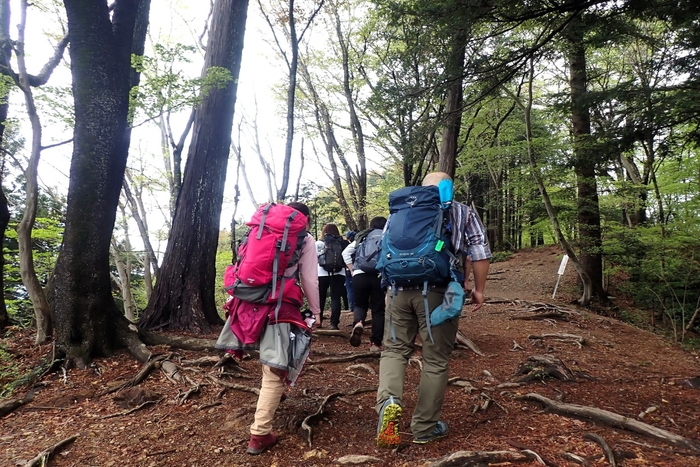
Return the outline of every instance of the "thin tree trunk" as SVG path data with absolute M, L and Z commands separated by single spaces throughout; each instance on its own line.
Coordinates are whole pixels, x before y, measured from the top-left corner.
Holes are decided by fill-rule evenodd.
M 34 309 L 37 328 L 35 344 L 44 344 L 52 334 L 52 327 L 51 311 L 43 289 L 35 273 L 32 243 L 32 232 L 36 218 L 36 214 L 38 206 L 38 166 L 41 154 L 42 125 L 35 104 L 31 87 L 29 83 L 25 60 L 24 41 L 24 33 L 26 24 L 27 0 L 21 0 L 21 18 L 18 28 L 18 38 L 16 46 L 19 77 L 19 86 L 24 95 L 26 107 L 32 130 L 31 155 L 25 172 L 26 184 L 26 200 L 23 216 L 17 227 L 20 262 L 20 274 Z
M 353 195 L 356 200 L 356 210 L 354 219 L 346 219 L 354 222 L 348 222 L 348 226 L 367 225 L 369 221 L 367 210 L 367 178 L 365 145 L 362 124 L 357 113 L 352 85 L 353 77 L 350 69 L 349 38 L 346 38 L 342 31 L 340 18 L 336 9 L 334 10 L 336 33 L 341 51 L 343 74 L 343 93 L 347 103 L 349 112 L 351 133 L 358 163 L 353 185 L 351 178 L 346 183 L 354 188 Z M 344 166 L 349 167 L 348 163 L 344 161 Z M 336 148 L 338 142 L 333 138 Z
M 543 200 L 544 205 L 556 234 L 558 242 L 562 248 L 569 257 L 580 277 L 583 285 L 583 293 L 579 301 L 581 305 L 586 306 L 590 304 L 592 291 L 592 287 L 591 280 L 572 247 L 566 239 L 562 231 L 553 205 L 550 199 L 537 164 L 534 149 L 532 142 L 532 134 L 531 111 L 533 103 L 533 98 L 534 64 L 530 63 L 528 86 L 528 97 L 527 104 L 523 104 L 519 97 L 506 88 L 504 89 L 515 101 L 518 106 L 523 110 L 525 122 L 527 149 L 529 163 L 534 177 Z

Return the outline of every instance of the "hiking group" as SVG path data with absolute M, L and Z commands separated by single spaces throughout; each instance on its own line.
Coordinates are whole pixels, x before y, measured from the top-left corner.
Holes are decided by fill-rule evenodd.
M 336 224 L 326 224 L 317 242 L 309 232 L 309 208 L 301 203 L 262 205 L 248 223 L 249 230 L 238 246 L 235 264 L 226 269 L 224 284 L 231 297 L 224 307 L 227 319 L 216 346 L 240 357 L 245 350 L 258 350 L 262 367 L 262 380 L 247 452 L 254 455 L 261 453 L 278 442 L 272 431 L 272 420 L 286 387 L 294 385 L 309 354 L 312 329 L 322 325 L 322 311 L 329 288 L 331 306 L 330 329 L 338 329 L 344 293 L 353 317 L 350 345 L 360 347 L 368 312 L 372 311 L 370 350 L 380 352 L 379 381 L 375 409 L 378 415 L 376 442 L 379 447 L 393 448 L 400 444 L 399 432 L 406 365 L 415 348 L 416 337 L 420 336 L 423 364 L 416 403 L 410 426 L 414 443 L 424 444 L 447 435 L 449 427 L 440 417 L 448 375 L 448 360 L 454 346 L 471 270 L 474 276 L 470 297 L 474 312 L 482 306 L 491 255 L 484 228 L 476 213 L 466 205 L 453 200 L 453 182 L 446 173 L 434 172 L 426 176 L 421 186 L 403 187 L 389 195 L 389 217 L 373 217 L 368 229 L 342 237 Z

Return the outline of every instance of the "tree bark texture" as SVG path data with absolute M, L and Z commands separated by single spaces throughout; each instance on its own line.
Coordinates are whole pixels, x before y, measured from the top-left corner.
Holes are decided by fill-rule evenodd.
M 456 164 L 457 150 L 462 118 L 463 102 L 463 82 L 465 51 L 467 39 L 467 32 L 464 28 L 460 28 L 455 33 L 447 66 L 448 74 L 447 95 L 445 106 L 445 125 L 443 130 L 439 161 L 439 171 L 445 172 L 454 179 Z
M 599 202 L 595 169 L 596 165 L 595 157 L 590 148 L 590 137 L 591 133 L 590 112 L 587 95 L 586 53 L 584 39 L 584 26 L 580 17 L 575 17 L 566 30 L 570 76 L 574 162 L 574 169 L 577 181 L 577 205 L 581 264 L 591 281 L 593 295 L 600 297 L 606 296 L 602 284 L 602 247 Z
M 0 58 L 0 66 L 8 67 L 12 49 L 9 40 L 10 8 L 10 0 L 0 0 L 0 45 L 1 49 Z M 10 214 L 8 206 L 8 201 L 0 186 L 0 272 L 4 271 L 4 254 L 5 232 L 10 220 Z M 0 147 L 2 145 L 5 127 L 5 122 L 7 118 L 9 105 L 6 99 L 0 100 Z M 6 327 L 9 323 L 9 318 L 4 297 L 4 293 L 0 293 L 0 331 Z M 4 290 L 4 273 L 0 273 L 0 290 Z
M 248 0 L 216 0 L 213 10 L 212 22 L 205 60 L 205 69 L 214 66 L 224 67 L 230 71 L 232 79 L 223 89 L 213 89 L 205 98 L 197 110 L 182 186 L 165 255 L 151 300 L 139 324 L 148 329 L 166 329 L 211 332 L 211 325 L 220 325 L 222 321 L 218 314 L 214 294 L 216 279 L 215 262 L 226 172 L 231 141 L 232 126 L 247 14 Z
M 117 346 L 126 345 L 123 333 L 127 322 L 120 314 L 113 297 L 109 270 L 110 242 L 126 164 L 129 144 L 127 118 L 128 113 L 132 49 L 136 19 L 141 0 L 115 0 L 111 14 L 106 0 L 64 0 L 69 29 L 72 82 L 75 110 L 74 142 L 67 202 L 66 222 L 62 247 L 56 266 L 54 319 L 57 351 L 70 361 L 82 367 L 94 357 L 110 355 Z
M 37 331 L 35 339 L 35 344 L 43 344 L 48 340 L 52 333 L 51 311 L 43 290 L 35 271 L 32 244 L 32 231 L 35 223 L 38 204 L 39 191 L 38 186 L 38 168 L 42 147 L 42 125 L 38 114 L 29 80 L 25 62 L 24 35 L 27 13 L 27 0 L 21 0 L 21 18 L 18 28 L 18 39 L 16 43 L 18 70 L 18 86 L 24 94 L 28 117 L 30 121 L 32 132 L 32 139 L 30 157 L 25 171 L 26 185 L 26 199 L 23 215 L 17 227 L 20 262 L 20 275 L 33 306 L 36 322 Z

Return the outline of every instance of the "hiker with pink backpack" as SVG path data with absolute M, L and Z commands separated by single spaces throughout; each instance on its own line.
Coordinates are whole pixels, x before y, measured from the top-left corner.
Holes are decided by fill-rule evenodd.
M 262 367 L 262 382 L 247 452 L 256 455 L 273 446 L 278 440 L 271 430 L 273 417 L 287 386 L 293 386 L 301 371 L 310 351 L 311 331 L 315 322 L 320 322 L 317 251 L 314 238 L 308 231 L 309 209 L 305 204 L 293 202 L 286 205 L 272 203 L 262 205 L 247 224 L 249 229 L 238 247 L 234 264 L 227 267 L 224 278 L 224 285 L 231 297 L 224 307 L 227 319 L 216 344 L 217 348 L 226 350 L 241 359 L 244 350 L 258 350 Z M 302 315 L 301 310 L 305 297 L 310 311 Z

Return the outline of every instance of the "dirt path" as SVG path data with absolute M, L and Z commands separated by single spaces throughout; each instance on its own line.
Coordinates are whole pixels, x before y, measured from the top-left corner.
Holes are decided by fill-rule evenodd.
M 700 391 L 683 385 L 685 379 L 700 375 L 699 354 L 686 352 L 659 337 L 610 318 L 576 309 L 570 302 L 577 297 L 574 269 L 569 266 L 555 300 L 550 299 L 562 253 L 551 247 L 516 254 L 507 262 L 493 264 L 486 296 L 503 301 L 488 304 L 478 313 L 464 312 L 459 327 L 485 353 L 482 357 L 465 348 L 454 351 L 449 376 L 460 378 L 472 387 L 448 385 L 442 417 L 452 430 L 447 438 L 424 446 L 410 445 L 409 425 L 420 373 L 417 362 L 408 366 L 404 399 L 406 416 L 401 427 L 407 445 L 397 453 L 377 449 L 374 445 L 376 425 L 373 391 L 335 398 L 326 404 L 324 415 L 312 423 L 314 436 L 310 447 L 300 426 L 303 419 L 316 412 L 325 396 L 377 385 L 378 358 L 366 358 L 351 362 L 312 364 L 279 408 L 275 430 L 281 437 L 277 448 L 254 458 L 244 454 L 257 397 L 252 393 L 231 389 L 221 393 L 222 388 L 204 377 L 211 369 L 210 365 L 186 372 L 193 380 L 205 383 L 180 406 L 179 401 L 190 386 L 170 383 L 161 372 L 152 373 L 128 401 L 127 396 L 97 396 L 101 391 L 135 375 L 141 367 L 125 354 L 95 362 L 94 368 L 47 376 L 33 401 L 0 420 L 0 466 L 17 466 L 59 441 L 75 435 L 79 437 L 49 461 L 51 466 L 259 466 L 332 465 L 335 460 L 347 454 L 374 456 L 387 466 L 414 466 L 459 450 L 533 450 L 553 466 L 570 467 L 580 465 L 562 456 L 569 453 L 588 458 L 591 466 L 609 466 L 599 445 L 583 437 L 588 433 L 598 434 L 617 452 L 617 466 L 698 467 L 700 457 L 648 436 L 543 411 L 541 404 L 517 399 L 518 394 L 537 393 L 557 401 L 600 408 L 637 420 L 643 411 L 642 421 L 700 443 Z M 575 381 L 537 380 L 518 387 L 498 388 L 500 384 L 514 381 L 519 366 L 533 354 L 557 357 L 578 376 Z M 32 345 L 29 334 L 16 331 L 2 344 L 28 367 L 49 349 Z M 518 301 L 548 302 L 571 311 L 571 319 L 525 320 L 515 318 L 534 315 Z M 312 361 L 353 350 L 340 337 L 321 337 L 313 344 Z M 245 360 L 238 377 L 225 380 L 251 389 L 258 385 L 259 369 L 257 361 Z M 581 336 L 582 346 L 571 338 L 528 338 L 559 333 Z M 219 352 L 177 352 L 179 357 L 190 360 Z M 154 402 L 131 414 L 115 416 L 148 399 Z M 343 326 L 349 330 L 350 314 L 343 314 Z M 534 462 L 516 464 L 527 467 L 541 464 Z

